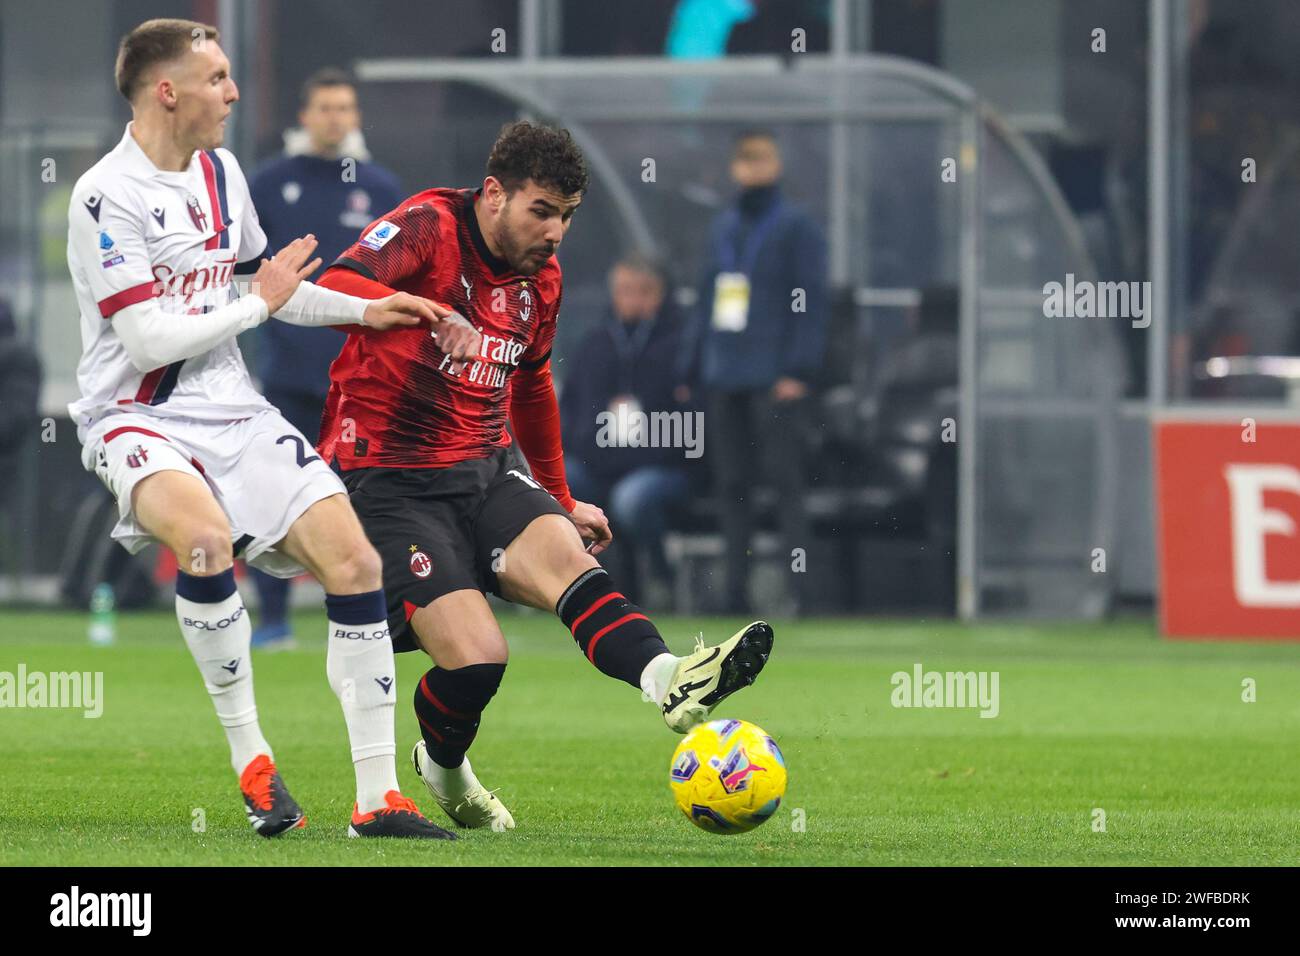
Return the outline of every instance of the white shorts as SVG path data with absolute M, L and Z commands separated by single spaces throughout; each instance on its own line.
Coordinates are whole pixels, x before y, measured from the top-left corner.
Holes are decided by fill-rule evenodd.
M 272 575 L 287 578 L 303 572 L 302 566 L 275 548 L 296 520 L 315 502 L 347 491 L 338 476 L 321 460 L 306 437 L 271 407 L 249 418 L 232 421 L 210 421 L 123 413 L 106 416 L 87 433 L 82 463 L 97 474 L 117 499 L 120 516 L 111 536 L 134 554 L 156 540 L 136 522 L 132 507 L 132 490 L 140 480 L 159 471 L 176 470 L 204 480 L 229 520 L 236 550 L 248 563 Z

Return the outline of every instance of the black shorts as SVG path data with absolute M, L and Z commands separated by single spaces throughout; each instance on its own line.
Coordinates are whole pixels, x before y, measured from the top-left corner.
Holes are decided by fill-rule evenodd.
M 493 564 L 506 548 L 535 518 L 548 514 L 568 515 L 559 503 L 533 479 L 511 448 L 499 448 L 487 457 L 442 468 L 359 468 L 341 474 L 368 538 L 381 556 L 390 631 L 395 652 L 419 648 L 408 621 L 414 612 L 447 593 L 468 588 L 500 595 Z

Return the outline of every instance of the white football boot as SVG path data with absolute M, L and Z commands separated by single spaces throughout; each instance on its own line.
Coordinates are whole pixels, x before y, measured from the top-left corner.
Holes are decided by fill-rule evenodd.
M 774 632 L 766 622 L 757 621 L 744 628 L 724 643 L 711 647 L 705 646 L 699 638 L 695 651 L 679 660 L 660 704 L 665 721 L 671 730 L 684 734 L 706 719 L 719 703 L 736 691 L 753 683 L 764 666 L 773 646 Z
M 459 768 L 448 770 L 430 760 L 424 740 L 419 740 L 412 751 L 412 759 L 416 772 L 424 782 L 434 800 L 454 823 L 467 828 L 489 828 L 495 831 L 514 829 L 515 823 L 511 814 L 495 794 L 482 786 L 474 775 L 467 756 Z

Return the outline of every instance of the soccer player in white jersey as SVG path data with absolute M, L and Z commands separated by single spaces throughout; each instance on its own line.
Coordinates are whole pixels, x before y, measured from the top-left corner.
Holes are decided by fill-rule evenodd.
M 234 556 L 282 577 L 309 569 L 324 585 L 329 622 L 327 677 L 342 706 L 358 785 L 349 836 L 452 837 L 425 819 L 399 788 L 395 768 L 394 722 L 395 672 L 378 556 L 362 531 L 340 480 L 313 452 L 313 441 L 296 430 L 253 388 L 235 337 L 271 318 L 301 325 L 349 325 L 362 332 L 426 323 L 446 346 L 463 357 L 478 347 L 472 327 L 427 300 L 403 293 L 368 302 L 302 281 L 318 267 L 313 237 L 298 239 L 270 259 L 242 171 L 231 153 L 219 148 L 237 90 L 213 27 L 182 20 L 150 20 L 123 37 L 116 64 L 116 85 L 132 106 L 133 119 L 118 145 L 78 180 L 70 203 L 68 259 L 80 310 L 83 353 L 77 370 L 81 398 L 70 406 L 87 468 L 94 470 L 118 499 L 120 519 L 112 536 L 133 552 L 156 540 L 178 556 L 176 616 L 225 731 L 251 825 L 265 837 L 305 825 L 306 817 L 286 789 L 258 723 L 250 655 L 250 624 L 232 575 Z M 232 275 L 253 272 L 252 293 L 240 296 Z

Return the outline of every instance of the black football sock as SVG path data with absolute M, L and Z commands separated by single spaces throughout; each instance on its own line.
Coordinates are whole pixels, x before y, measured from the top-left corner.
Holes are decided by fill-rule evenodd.
M 643 611 L 616 590 L 607 572 L 600 567 L 585 572 L 566 588 L 556 606 L 556 613 L 573 635 L 580 649 L 601 672 L 639 688 L 642 674 L 649 662 L 662 654 L 670 653 L 656 628 Z
M 498 689 L 505 670 L 505 664 L 482 663 L 451 670 L 433 667 L 418 682 L 414 697 L 415 710 L 430 758 L 445 769 L 453 769 L 460 766 L 477 732 L 482 712 Z

